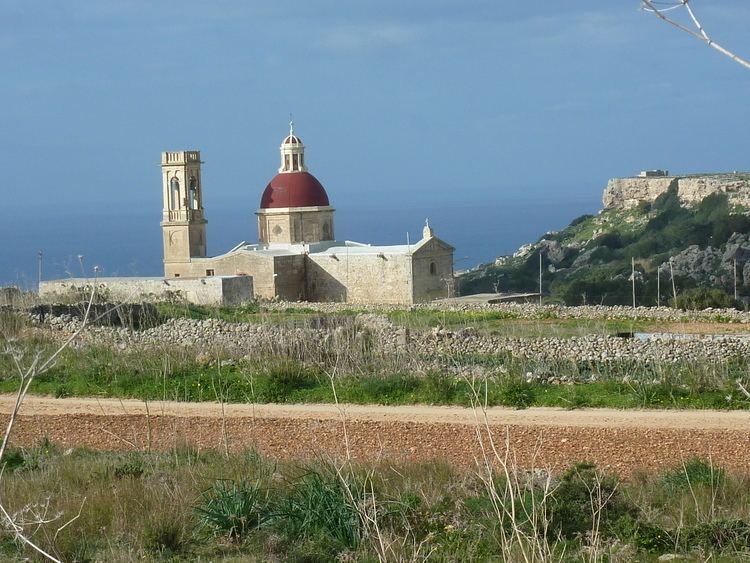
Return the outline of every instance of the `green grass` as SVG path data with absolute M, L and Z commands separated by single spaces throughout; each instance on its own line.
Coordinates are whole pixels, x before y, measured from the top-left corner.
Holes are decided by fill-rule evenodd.
M 522 338 L 531 337 L 579 337 L 589 335 L 611 335 L 622 332 L 658 332 L 664 329 L 664 323 L 647 320 L 605 319 L 585 319 L 559 318 L 552 312 L 546 311 L 543 318 L 521 318 L 518 313 L 511 311 L 456 311 L 425 309 L 407 310 L 384 310 L 342 309 L 332 313 L 319 311 L 312 308 L 297 307 L 280 310 L 267 309 L 257 304 L 236 308 L 220 308 L 192 305 L 157 304 L 157 309 L 163 318 L 187 318 L 198 320 L 217 318 L 228 322 L 265 323 L 281 326 L 294 326 L 328 321 L 332 323 L 341 322 L 342 318 L 353 317 L 359 314 L 379 314 L 388 318 L 396 325 L 415 330 L 423 330 L 438 326 L 453 330 L 472 328 L 481 333 L 497 336 Z
M 684 471 L 679 464 L 661 473 L 643 474 L 626 481 L 581 462 L 553 476 L 549 497 L 544 498 L 539 484 L 509 486 L 503 474 L 493 474 L 485 481 L 474 471 L 457 469 L 440 462 L 422 463 L 406 462 L 344 463 L 337 465 L 325 460 L 301 462 L 266 458 L 253 450 L 226 455 L 210 450 L 199 452 L 187 445 L 165 453 L 113 453 L 63 449 L 44 442 L 36 447 L 10 449 L 23 462 L 5 469 L 0 487 L 4 507 L 13 515 L 46 506 L 47 523 L 27 527 L 26 534 L 43 549 L 64 561 L 375 561 L 386 545 L 386 560 L 421 561 L 426 552 L 435 561 L 483 561 L 518 560 L 519 541 L 530 542 L 569 561 L 584 561 L 591 552 L 587 533 L 593 525 L 592 499 L 599 498 L 596 515 L 603 547 L 630 545 L 628 556 L 610 560 L 654 561 L 663 553 L 677 553 L 689 560 L 743 561 L 750 557 L 750 477 L 714 467 L 721 480 L 702 480 L 703 468 L 687 470 L 690 486 L 673 487 L 672 476 Z M 0 560 L 22 562 L 35 555 L 5 529 L 0 530 Z M 490 493 L 502 503 L 516 502 L 516 521 L 497 518 Z M 378 528 L 366 530 L 367 519 L 377 518 Z M 707 466 L 708 462 L 695 459 L 692 466 Z M 514 525 L 520 534 L 508 533 Z
M 700 366 L 685 363 L 656 367 L 626 362 L 602 365 L 563 363 L 556 365 L 536 365 L 528 361 L 499 356 L 450 357 L 452 363 L 468 367 L 483 366 L 491 373 L 484 382 L 475 383 L 439 369 L 433 369 L 421 374 L 360 369 L 355 373 L 339 373 L 334 377 L 338 399 L 346 403 L 396 405 L 421 404 L 470 406 L 476 391 L 489 406 L 501 405 L 518 408 L 537 406 L 572 408 L 597 407 L 622 408 L 678 408 L 747 409 L 750 405 L 734 387 L 734 379 L 746 374 L 747 362 Z M 249 361 L 236 360 L 228 366 L 206 365 L 185 351 L 168 353 L 126 353 L 98 347 L 90 347 L 82 350 L 66 350 L 52 369 L 36 377 L 30 389 L 32 393 L 61 397 L 106 397 L 197 402 L 222 400 L 235 403 L 333 403 L 334 398 L 329 377 L 322 369 L 287 358 L 270 357 Z M 588 378 L 596 375 L 597 381 L 572 385 L 526 383 L 526 370 Z M 0 379 L 0 392 L 11 393 L 17 390 L 17 380 L 11 376 Z M 13 373 L 9 357 L 0 355 L 0 373 Z M 622 375 L 641 374 L 628 383 L 622 382 Z

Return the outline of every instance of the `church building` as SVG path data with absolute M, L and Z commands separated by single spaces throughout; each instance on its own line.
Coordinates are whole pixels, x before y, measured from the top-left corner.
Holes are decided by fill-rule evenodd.
M 252 275 L 255 297 L 300 301 L 409 304 L 454 296 L 453 247 L 436 237 L 432 228 L 426 222 L 421 239 L 411 244 L 380 246 L 336 239 L 334 217 L 335 211 L 323 186 L 308 170 L 304 145 L 290 123 L 290 131 L 280 145 L 280 169 L 261 194 L 257 217 L 258 244 L 242 242 L 223 254 L 211 257 L 206 256 L 206 221 L 203 207 L 200 151 L 163 152 L 161 162 L 164 206 L 162 223 L 165 277 L 170 278 Z

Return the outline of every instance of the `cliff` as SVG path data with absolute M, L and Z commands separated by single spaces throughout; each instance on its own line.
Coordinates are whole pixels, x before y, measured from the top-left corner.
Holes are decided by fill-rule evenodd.
M 629 304 L 632 299 L 632 264 L 635 264 L 637 303 L 647 305 L 666 303 L 672 296 L 672 278 L 677 295 L 687 296 L 699 292 L 710 292 L 717 303 L 733 303 L 735 279 L 739 298 L 750 303 L 750 174 L 727 174 L 625 178 L 610 180 L 603 194 L 604 208 L 598 214 L 581 216 L 560 232 L 548 232 L 535 243 L 523 245 L 513 255 L 500 257 L 492 264 L 483 265 L 459 277 L 460 293 L 465 294 L 494 291 L 509 292 L 533 291 L 538 287 L 540 255 L 543 263 L 543 292 L 548 299 L 568 304 L 599 303 L 610 305 Z
M 632 209 L 636 207 L 642 202 L 653 203 L 657 197 L 667 192 L 670 187 L 676 186 L 677 194 L 681 202 L 687 206 L 693 206 L 708 196 L 719 193 L 726 194 L 730 206 L 750 209 L 750 173 L 736 173 L 681 176 L 641 177 L 621 178 L 610 179 L 603 193 L 603 204 L 605 209 Z

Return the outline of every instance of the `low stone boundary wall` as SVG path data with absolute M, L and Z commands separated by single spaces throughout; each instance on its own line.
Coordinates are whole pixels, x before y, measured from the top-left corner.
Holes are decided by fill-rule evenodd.
M 93 287 L 97 292 L 97 301 L 103 301 L 135 303 L 145 301 L 184 301 L 199 305 L 222 306 L 236 306 L 253 299 L 253 279 L 249 276 L 210 276 L 195 278 L 130 277 L 92 278 L 76 278 L 44 281 L 40 283 L 39 294 L 43 299 L 70 298 L 86 301 Z

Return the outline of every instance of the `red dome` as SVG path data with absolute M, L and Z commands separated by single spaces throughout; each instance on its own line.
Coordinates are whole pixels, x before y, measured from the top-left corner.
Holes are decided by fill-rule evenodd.
M 326 191 L 317 179 L 312 175 L 306 172 L 291 172 L 289 173 L 281 173 L 275 176 L 268 185 L 263 193 L 260 205 L 261 209 L 276 208 L 324 206 L 329 206 L 329 201 Z
M 282 144 L 302 144 L 302 142 L 300 138 L 295 135 L 291 134 L 285 138 Z

